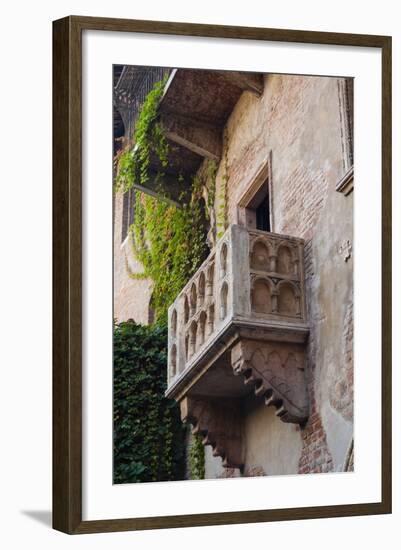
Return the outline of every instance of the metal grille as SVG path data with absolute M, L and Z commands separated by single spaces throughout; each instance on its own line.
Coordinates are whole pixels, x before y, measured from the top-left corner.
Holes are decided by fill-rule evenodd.
M 114 88 L 114 106 L 121 115 L 124 121 L 127 139 L 131 137 L 141 108 L 148 94 L 152 89 L 155 83 L 161 80 L 167 75 L 171 74 L 171 69 L 160 67 L 148 67 L 124 66 L 121 71 L 121 66 L 115 66 L 115 75 L 117 81 Z M 119 77 L 117 78 L 118 73 L 120 73 Z

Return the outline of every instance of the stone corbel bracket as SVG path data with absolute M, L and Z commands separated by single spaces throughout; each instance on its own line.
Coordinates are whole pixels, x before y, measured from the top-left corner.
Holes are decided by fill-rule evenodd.
M 189 423 L 193 426 L 192 433 L 201 436 L 203 445 L 211 445 L 213 450 L 213 456 L 220 456 L 223 462 L 223 466 L 227 468 L 238 468 L 242 469 L 244 465 L 244 453 L 242 441 L 242 422 L 239 404 L 236 400 L 222 399 L 215 400 L 208 398 L 186 397 L 180 401 L 181 417 L 183 422 Z
M 302 425 L 307 421 L 309 414 L 309 401 L 305 377 L 305 352 L 302 345 L 283 343 L 264 342 L 241 339 L 231 350 L 231 362 L 234 374 L 244 376 L 244 384 L 253 384 L 255 395 L 264 397 L 267 406 L 275 406 L 277 416 L 283 421 Z

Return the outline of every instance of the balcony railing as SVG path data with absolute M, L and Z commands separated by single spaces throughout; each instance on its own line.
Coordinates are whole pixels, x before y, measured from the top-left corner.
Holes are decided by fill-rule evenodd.
M 304 244 L 302 239 L 256 230 L 249 230 L 243 226 L 231 225 L 215 250 L 207 259 L 183 289 L 169 310 L 169 347 L 168 380 L 169 387 L 202 356 L 210 344 L 232 322 L 262 328 L 278 329 L 284 325 L 295 329 L 297 324 L 304 325 L 306 320 L 303 261 Z
M 244 448 L 241 433 L 241 402 L 256 396 L 264 398 L 266 405 L 273 405 L 279 418 L 285 422 L 304 423 L 309 415 L 309 405 L 304 373 L 306 360 L 305 345 L 309 331 L 306 321 L 306 305 L 304 285 L 304 243 L 302 239 L 231 225 L 214 250 L 183 289 L 169 309 L 168 355 L 168 384 L 166 395 L 180 401 L 182 419 L 193 424 L 194 432 L 202 434 L 204 443 L 212 445 L 214 454 L 222 457 L 225 466 L 239 467 L 243 464 Z

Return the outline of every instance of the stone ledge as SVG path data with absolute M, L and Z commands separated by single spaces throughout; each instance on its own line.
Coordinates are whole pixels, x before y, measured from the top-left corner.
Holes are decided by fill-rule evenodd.
M 336 187 L 336 191 L 342 193 L 346 196 L 350 194 L 353 190 L 354 186 L 354 167 L 352 166 L 345 174 L 339 182 Z

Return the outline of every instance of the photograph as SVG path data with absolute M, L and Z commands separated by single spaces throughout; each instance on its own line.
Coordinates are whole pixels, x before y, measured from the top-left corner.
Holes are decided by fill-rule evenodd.
M 111 153 L 114 180 L 109 182 L 113 201 L 113 324 L 113 484 L 315 474 L 354 475 L 353 239 L 354 115 L 354 78 L 339 75 L 323 76 L 113 64 Z M 358 465 L 358 440 L 354 458 Z
M 248 549 L 251 543 L 284 550 L 394 550 L 390 540 L 400 540 L 401 496 L 397 464 L 401 464 L 401 337 L 401 184 L 401 141 L 401 101 L 401 54 L 399 3 L 385 0 L 374 11 L 350 0 L 328 5 L 316 0 L 271 2 L 132 2 L 19 2 L 4 3 L 2 114 L 4 141 L 2 284 L 2 419 L 2 547 L 6 550 L 156 550 Z

